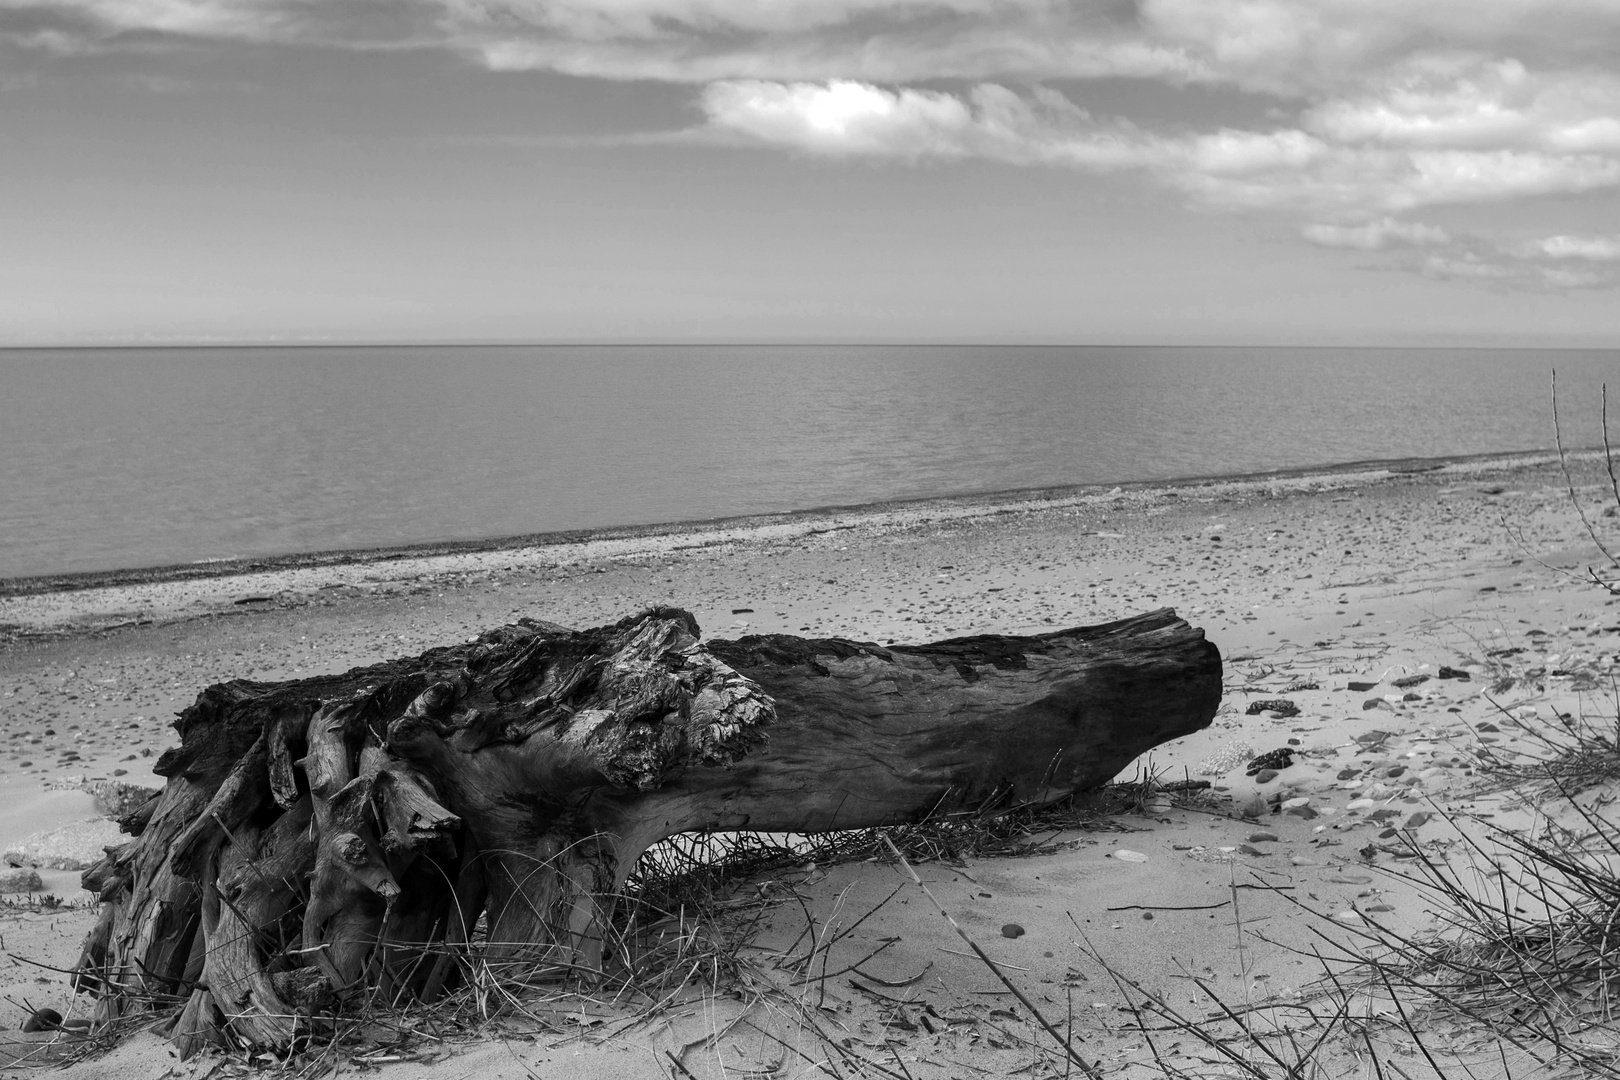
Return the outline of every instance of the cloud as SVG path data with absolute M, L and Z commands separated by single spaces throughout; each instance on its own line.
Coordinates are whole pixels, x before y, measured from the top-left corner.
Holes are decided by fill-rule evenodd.
M 885 88 L 844 80 L 827 83 L 782 83 L 748 80 L 711 83 L 700 99 L 707 117 L 706 127 L 696 134 L 716 136 L 724 141 L 756 143 L 833 157 L 861 156 L 904 159 L 977 157 L 1024 165 L 1047 164 L 1107 171 L 1143 166 L 1169 151 L 1125 124 L 1102 125 L 1059 93 L 1039 89 L 1025 96 L 995 84 L 981 84 L 962 96 L 936 91 Z
M 997 84 L 982 84 L 961 96 L 935 91 L 892 89 L 844 80 L 823 84 L 749 80 L 713 83 L 701 95 L 710 134 L 812 154 L 910 159 L 979 157 L 1017 164 L 1046 164 L 1099 172 L 1139 168 L 1164 185 L 1211 206 L 1252 210 L 1281 209 L 1317 214 L 1364 215 L 1448 204 L 1475 204 L 1620 186 L 1620 155 L 1560 154 L 1538 149 L 1488 148 L 1441 149 L 1377 146 L 1331 141 L 1311 131 L 1286 127 L 1265 131 L 1230 129 L 1179 135 L 1154 134 L 1127 122 L 1099 120 L 1051 90 L 1022 95 Z
M 1607 262 L 1620 261 L 1620 235 L 1608 236 L 1586 236 L 1554 235 L 1535 242 L 1531 245 L 1532 252 L 1554 259 L 1572 259 Z
M 6 16 L 0 26 L 14 31 L 19 23 L 34 22 L 40 25 L 37 31 L 66 46 L 66 40 L 77 37 L 79 49 L 123 33 L 138 32 L 207 39 L 243 39 L 269 41 L 295 37 L 295 10 L 291 4 L 257 2 L 253 0 L 33 0 L 2 0 L 0 10 Z M 307 26 L 308 31 L 319 33 L 317 26 Z
M 1355 225 L 1340 225 L 1320 223 L 1307 224 L 1301 231 L 1304 237 L 1311 242 L 1324 247 L 1356 249 L 1370 251 L 1405 246 L 1433 246 L 1448 243 L 1451 236 L 1444 230 L 1437 227 L 1387 217 Z
M 703 94 L 703 106 L 713 127 L 761 142 L 834 155 L 931 156 L 959 157 L 972 152 L 971 143 L 992 135 L 966 103 L 948 94 L 916 90 L 889 91 L 862 83 L 840 80 L 822 84 L 786 84 L 753 80 L 710 84 Z
M 1579 289 L 1607 289 L 1620 285 L 1620 236 L 1581 236 L 1557 235 L 1522 241 L 1501 240 L 1481 235 L 1453 235 L 1437 229 L 1420 240 L 1377 244 L 1342 244 L 1368 252 L 1381 252 L 1386 261 L 1372 266 L 1406 271 L 1432 278 L 1500 290 L 1558 292 Z
M 933 79 L 1038 81 L 1111 75 L 1221 84 L 1301 98 L 1356 92 L 1369 73 L 1395 68 L 1415 55 L 1514 57 L 1532 69 L 1602 69 L 1615 59 L 1617 12 L 1610 0 L 1337 0 L 657 0 L 171 0 L 0 0 L 0 14 L 55 14 L 92 39 L 139 31 L 202 38 L 368 46 L 410 44 L 454 48 L 498 68 L 533 67 L 609 78 L 652 78 L 700 83 L 726 79 L 835 80 L 899 83 Z
M 1453 250 L 1408 217 L 1429 207 L 1515 203 L 1620 189 L 1620 5 L 1611 0 L 884 0 L 0 0 L 0 40 L 59 53 L 137 47 L 153 39 L 311 44 L 352 49 L 439 48 L 493 70 L 545 70 L 592 78 L 653 80 L 689 85 L 705 119 L 694 131 L 647 136 L 774 148 L 805 155 L 902 161 L 981 159 L 1098 174 L 1135 172 L 1194 205 L 1285 216 L 1307 243 L 1369 252 L 1424 248 L 1431 260 L 1400 262 L 1407 269 L 1453 279 L 1582 283 L 1608 272 L 1607 240 L 1550 237 L 1533 253 L 1498 243 Z M 1132 111 L 1130 86 L 1146 82 L 1231 92 L 1175 98 L 1187 114 L 1174 124 Z M 1109 78 L 1115 115 L 1097 115 L 1082 81 L 1071 101 L 1043 84 Z M 1268 126 L 1254 123 L 1263 106 L 1275 117 Z
M 1422 274 L 1435 279 L 1456 281 L 1510 291 L 1561 292 L 1573 290 L 1610 289 L 1620 285 L 1620 275 L 1611 267 L 1569 267 L 1521 260 L 1505 255 L 1483 256 L 1469 253 L 1460 256 L 1428 255 L 1416 269 Z

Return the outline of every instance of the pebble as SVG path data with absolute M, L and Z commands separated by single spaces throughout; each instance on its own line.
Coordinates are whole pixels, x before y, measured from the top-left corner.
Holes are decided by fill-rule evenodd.
M 1270 769 L 1262 769 L 1255 777 L 1255 783 L 1261 785 L 1266 784 L 1277 778 L 1279 774 L 1276 770 Z
M 44 891 L 44 884 L 37 871 L 31 868 L 10 868 L 0 872 L 0 893 L 40 893 Z
M 1201 862 L 1212 863 L 1225 863 L 1231 861 L 1232 856 L 1225 852 L 1199 847 L 1186 852 L 1187 857 Z
M 1363 781 L 1359 779 L 1352 779 L 1339 782 L 1338 787 L 1344 790 L 1355 790 L 1360 789 L 1363 785 Z
M 1243 854 L 1253 856 L 1264 856 L 1269 853 L 1246 843 L 1238 846 L 1238 851 Z
M 1358 810 L 1367 808 L 1375 805 L 1375 800 L 1368 798 L 1361 798 L 1352 801 L 1346 805 L 1345 810 Z
M 105 847 L 122 845 L 126 838 L 114 822 L 105 818 L 93 818 L 63 825 L 53 829 L 35 833 L 8 847 L 0 858 L 9 865 L 71 870 L 85 870 L 103 858 Z
M 21 1026 L 21 1030 L 26 1033 L 55 1030 L 61 1027 L 63 1018 L 57 1010 L 47 1007 L 38 1009 L 31 1013 Z
M 1310 797 L 1300 796 L 1285 800 L 1281 805 L 1284 810 L 1289 810 L 1309 805 L 1311 801 Z
M 1014 923 L 1008 923 L 1001 926 L 1001 933 L 1004 938 L 1015 939 L 1024 935 L 1026 931 L 1021 925 Z
M 1116 860 L 1135 863 L 1144 863 L 1149 861 L 1149 857 L 1145 854 L 1133 850 L 1125 849 L 1116 849 L 1111 854 Z
M 1295 866 L 1310 866 L 1319 865 L 1313 860 L 1304 856 L 1291 856 L 1290 863 Z
M 1245 763 L 1255 755 L 1251 744 L 1239 741 L 1195 765 L 1195 771 L 1204 775 L 1221 775 Z
M 1250 833 L 1247 839 L 1250 843 L 1275 842 L 1278 840 L 1278 836 L 1272 832 L 1262 831 Z

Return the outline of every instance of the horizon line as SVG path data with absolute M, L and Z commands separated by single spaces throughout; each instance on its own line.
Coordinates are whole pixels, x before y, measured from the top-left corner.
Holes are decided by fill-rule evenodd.
M 1620 349 L 1620 341 L 1607 344 L 1548 343 L 1545 339 L 1511 343 L 1487 343 L 1465 340 L 1449 342 L 1422 341 L 1305 343 L 1241 341 L 1186 342 L 1168 341 L 1154 342 L 971 340 L 927 340 L 892 338 L 773 339 L 769 338 L 712 339 L 444 339 L 223 340 L 219 341 L 180 340 L 165 342 L 67 342 L 0 344 L 0 353 L 35 351 L 137 351 L 227 349 L 231 350 L 483 348 L 687 348 L 696 347 L 741 348 L 878 347 L 899 348 L 1138 349 L 1289 349 L 1302 350 L 1363 349 L 1601 351 Z

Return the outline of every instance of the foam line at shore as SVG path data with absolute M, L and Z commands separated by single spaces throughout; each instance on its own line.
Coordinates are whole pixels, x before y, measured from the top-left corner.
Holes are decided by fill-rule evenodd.
M 1557 464 L 1555 452 L 1539 452 L 1368 462 L 1232 476 L 976 494 L 718 520 L 480 541 L 224 561 L 147 569 L 0 580 L 0 630 L 13 637 L 99 631 L 193 617 L 284 594 L 307 594 L 344 587 L 376 589 L 397 583 L 516 570 L 575 569 L 594 564 L 738 544 L 774 544 L 842 530 L 918 527 L 1014 514 L 1091 507 L 1118 501 L 1145 503 L 1191 495 L 1208 498 L 1259 493 L 1283 495 L 1347 489 L 1400 480 L 1434 483 L 1478 474 L 1512 472 Z M 1570 453 L 1570 459 L 1601 458 L 1601 452 Z

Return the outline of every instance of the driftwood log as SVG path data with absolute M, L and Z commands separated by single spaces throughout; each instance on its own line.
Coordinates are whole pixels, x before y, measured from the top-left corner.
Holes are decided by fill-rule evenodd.
M 768 636 L 701 643 L 694 618 L 679 609 L 658 609 L 583 633 L 531 619 L 488 632 L 475 641 L 337 675 L 273 684 L 238 680 L 209 687 L 175 721 L 182 741 L 156 763 L 166 788 L 121 822 L 134 837 L 83 875 L 104 905 L 77 966 L 76 988 L 94 994 L 101 1021 L 156 1007 L 173 1010 L 172 1036 L 186 1053 L 207 1041 L 282 1048 L 357 993 L 435 999 L 460 975 L 459 953 L 476 935 L 481 956 L 577 971 L 597 969 L 611 903 L 640 855 L 658 840 L 686 830 L 827 831 L 915 821 L 931 813 L 988 805 L 1038 804 L 1106 783 L 1143 750 L 1207 726 L 1218 707 L 1222 678 L 1219 650 L 1168 608 L 1118 622 L 1027 637 L 977 636 L 912 647 Z

